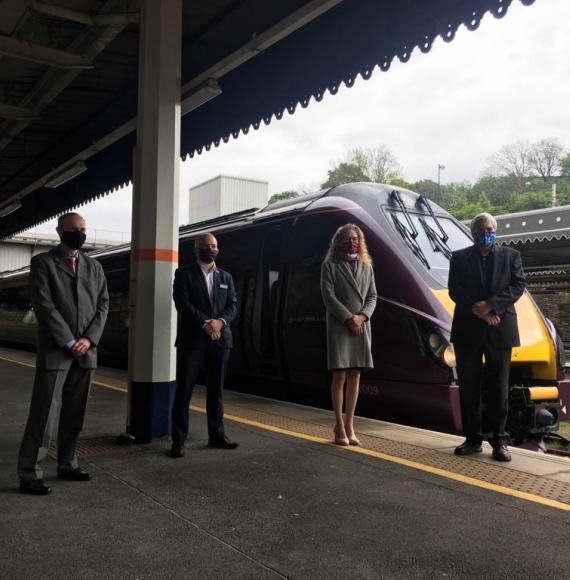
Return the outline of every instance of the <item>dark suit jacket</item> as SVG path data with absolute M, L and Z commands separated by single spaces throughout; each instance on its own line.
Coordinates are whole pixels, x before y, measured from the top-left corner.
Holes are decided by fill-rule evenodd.
M 214 298 L 212 304 L 209 298 L 205 279 L 198 262 L 188 266 L 178 268 L 175 273 L 173 296 L 178 315 L 177 338 L 174 346 L 188 349 L 201 348 L 212 341 L 202 329 L 206 319 L 224 319 L 227 324 L 222 330 L 220 341 L 215 342 L 216 346 L 223 348 L 232 348 L 233 340 L 230 325 L 237 313 L 237 300 L 232 275 L 218 268 L 214 272 Z
M 525 282 L 520 253 L 512 248 L 495 245 L 494 252 L 490 292 L 487 296 L 480 278 L 479 259 L 479 249 L 475 245 L 453 253 L 450 264 L 449 279 L 449 295 L 456 305 L 452 325 L 451 342 L 459 344 L 477 345 L 487 338 L 490 345 L 497 348 L 509 348 L 520 345 L 516 313 L 514 304 L 524 292 Z M 491 304 L 493 311 L 501 317 L 501 323 L 494 327 L 489 326 L 471 312 L 472 304 L 484 299 Z
M 74 359 L 66 345 L 73 339 L 82 337 L 90 338 L 92 346 L 84 356 L 78 359 L 81 366 L 87 369 L 94 369 L 97 365 L 97 346 L 105 325 L 109 304 L 106 280 L 101 263 L 81 253 L 77 263 L 77 273 L 73 272 L 66 257 L 63 247 L 60 245 L 50 251 L 37 255 L 31 260 L 30 279 L 31 301 L 38 323 L 37 368 L 47 370 L 60 370 L 68 368 Z

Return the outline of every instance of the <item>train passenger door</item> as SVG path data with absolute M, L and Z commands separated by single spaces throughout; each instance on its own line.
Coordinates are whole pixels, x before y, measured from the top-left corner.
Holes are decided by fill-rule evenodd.
M 253 344 L 258 366 L 258 371 L 261 375 L 276 376 L 282 376 L 283 372 L 282 347 L 281 341 L 283 291 L 286 269 L 283 264 L 282 255 L 283 231 L 281 227 L 271 229 L 267 232 L 264 239 L 258 271 L 253 312 Z
M 291 380 L 297 383 L 326 389 L 329 381 L 326 364 L 326 313 L 320 290 L 320 279 L 321 265 L 326 254 L 330 239 L 338 227 L 348 221 L 343 214 L 321 215 L 305 215 L 299 219 L 291 235 L 292 245 L 291 267 L 288 281 L 287 300 L 284 316 L 284 344 Z

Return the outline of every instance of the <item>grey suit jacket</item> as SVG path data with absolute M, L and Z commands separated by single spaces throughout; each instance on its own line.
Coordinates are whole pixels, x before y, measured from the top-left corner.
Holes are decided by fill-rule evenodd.
M 358 263 L 355 277 L 346 262 L 323 262 L 321 270 L 321 291 L 326 310 L 327 346 L 327 365 L 329 370 L 348 368 L 374 368 L 371 350 L 371 332 L 370 319 L 376 307 L 377 295 L 373 269 Z M 360 336 L 353 336 L 344 322 L 353 315 L 363 313 L 368 319 L 364 324 L 364 334 Z
M 60 245 L 48 252 L 37 255 L 32 259 L 30 269 L 30 285 L 32 305 L 38 322 L 37 353 L 37 368 L 45 370 L 61 370 L 69 368 L 74 358 L 66 346 L 71 340 L 81 337 L 87 337 L 93 345 L 79 361 L 82 368 L 93 369 L 97 367 L 97 347 L 106 321 L 109 304 L 106 280 L 101 264 L 95 260 L 80 253 L 77 265 L 77 273 L 73 272 L 65 254 L 64 247 Z

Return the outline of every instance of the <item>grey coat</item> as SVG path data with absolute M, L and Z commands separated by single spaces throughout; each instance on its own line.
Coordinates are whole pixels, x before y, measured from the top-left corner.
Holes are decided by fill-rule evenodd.
M 94 369 L 97 365 L 97 347 L 106 321 L 109 304 L 106 280 L 101 263 L 80 253 L 75 274 L 71 268 L 63 249 L 60 245 L 48 252 L 37 255 L 32 259 L 30 269 L 30 287 L 32 304 L 38 323 L 37 352 L 37 368 L 44 370 L 63 370 L 70 367 L 73 357 L 66 345 L 75 338 L 87 337 L 93 345 L 79 361 L 84 369 Z
M 365 369 L 374 367 L 371 351 L 371 329 L 370 320 L 376 305 L 377 295 L 373 269 L 358 263 L 355 277 L 346 262 L 323 262 L 321 270 L 321 292 L 326 308 L 327 348 L 327 365 L 329 370 L 351 368 L 361 368 Z M 353 335 L 344 322 L 353 315 L 363 313 L 368 319 L 364 324 L 364 333 L 361 337 Z

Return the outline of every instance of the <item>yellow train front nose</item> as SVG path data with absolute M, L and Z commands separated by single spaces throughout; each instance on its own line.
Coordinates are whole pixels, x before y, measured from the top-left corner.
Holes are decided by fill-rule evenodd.
M 534 302 L 526 290 L 515 305 L 521 346 L 513 348 L 511 362 L 515 365 L 530 365 L 532 369 L 532 377 L 536 379 L 557 380 L 556 355 L 555 350 L 547 328 Z M 455 305 L 449 296 L 447 288 L 440 290 L 432 290 L 437 299 L 445 308 L 452 317 Z

